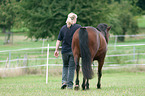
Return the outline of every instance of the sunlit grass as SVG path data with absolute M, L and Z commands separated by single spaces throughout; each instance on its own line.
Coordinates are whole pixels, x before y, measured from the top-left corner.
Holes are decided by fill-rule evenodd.
M 85 91 L 79 90 L 80 91 L 70 90 L 62 90 L 60 89 L 61 83 L 61 75 L 49 75 L 49 81 L 47 85 L 45 82 L 45 76 L 31 75 L 29 75 L 17 77 L 1 78 L 0 81 L 0 95 L 3 96 L 16 96 L 20 95 L 25 96 L 63 96 L 65 95 L 70 96 L 144 96 L 145 94 L 145 81 L 145 73 L 130 73 L 125 72 L 107 73 L 104 72 L 102 78 L 102 88 L 100 89 L 96 89 L 97 79 L 97 73 L 96 76 L 90 82 L 90 90 Z M 82 83 L 82 75 L 80 78 L 80 83 Z
M 145 15 L 141 16 L 138 20 L 138 26 L 141 28 L 145 28 Z

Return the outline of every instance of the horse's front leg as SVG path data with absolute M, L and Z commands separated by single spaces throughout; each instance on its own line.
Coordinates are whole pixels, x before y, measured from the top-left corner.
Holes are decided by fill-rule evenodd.
M 79 60 L 75 60 L 76 66 L 76 75 L 75 88 L 73 89 L 78 90 L 79 90 L 79 73 L 80 69 Z

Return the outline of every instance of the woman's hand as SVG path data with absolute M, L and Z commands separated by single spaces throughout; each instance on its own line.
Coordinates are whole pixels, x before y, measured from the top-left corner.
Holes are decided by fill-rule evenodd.
M 59 55 L 59 50 L 58 52 L 59 45 L 61 41 L 59 40 L 57 40 L 56 44 L 56 48 L 54 54 L 55 57 L 58 57 Z
M 58 57 L 59 55 L 59 51 L 55 51 L 54 54 L 55 57 Z

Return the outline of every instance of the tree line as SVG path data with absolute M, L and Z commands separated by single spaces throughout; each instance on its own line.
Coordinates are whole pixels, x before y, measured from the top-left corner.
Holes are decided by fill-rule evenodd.
M 91 26 L 96 27 L 100 23 L 106 23 L 110 26 L 112 26 L 112 28 L 111 33 L 115 35 L 136 34 L 138 31 L 137 18 L 135 18 L 135 16 L 140 15 L 143 11 L 144 10 L 141 4 L 143 4 L 143 0 L 69 0 L 71 1 L 63 0 L 1 0 L 0 3 L 0 29 L 1 27 L 4 33 L 6 29 L 10 31 L 12 27 L 18 28 L 22 27 L 26 27 L 29 31 L 27 32 L 29 38 L 33 38 L 33 37 L 37 39 L 42 38 L 57 38 L 60 28 L 64 25 L 67 18 L 68 13 L 73 12 L 77 14 L 78 18 L 77 23 L 81 24 L 83 26 Z M 121 41 L 124 41 L 124 38 L 117 38 Z

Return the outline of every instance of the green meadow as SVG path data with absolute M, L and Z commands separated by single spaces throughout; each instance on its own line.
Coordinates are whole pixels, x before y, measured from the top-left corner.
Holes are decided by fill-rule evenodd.
M 60 89 L 61 85 L 61 75 L 49 75 L 49 79 L 48 84 L 44 83 L 46 82 L 45 76 L 41 75 L 26 75 L 17 77 L 13 77 L 1 78 L 0 81 L 0 96 L 65 96 L 63 95 L 70 96 L 144 96 L 145 94 L 145 81 L 145 73 L 139 72 L 127 72 L 112 71 L 108 72 L 103 71 L 102 82 L 101 80 L 102 88 L 100 89 L 96 89 L 97 79 L 97 75 L 91 80 L 90 81 L 90 90 L 82 91 L 82 89 L 78 90 L 79 91 L 64 89 L 66 90 L 62 90 Z M 82 74 L 80 78 L 80 83 L 82 83 Z

